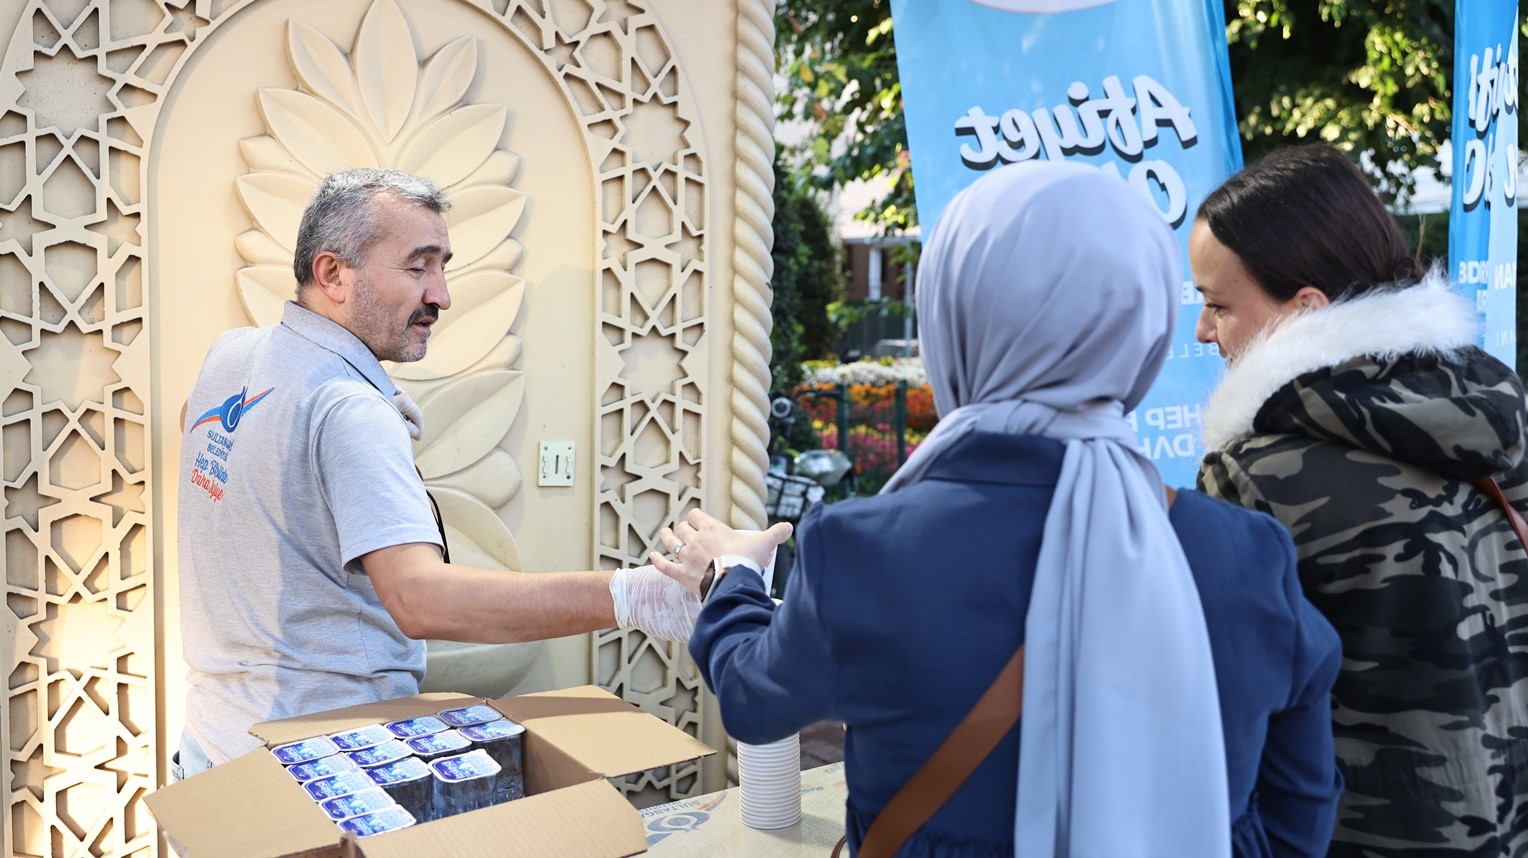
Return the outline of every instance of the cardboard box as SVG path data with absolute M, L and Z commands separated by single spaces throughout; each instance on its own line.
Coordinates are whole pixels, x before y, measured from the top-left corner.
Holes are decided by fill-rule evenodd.
M 376 836 L 342 842 L 340 830 L 266 749 L 256 751 L 149 795 L 146 803 L 173 844 L 192 858 L 273 858 L 362 855 L 366 858 L 420 858 L 424 856 L 586 856 L 590 858 L 618 858 L 646 851 L 645 833 L 640 815 L 607 780 L 708 755 L 715 751 L 684 732 L 597 687 L 588 686 L 487 701 L 466 695 L 431 693 L 259 724 L 250 731 L 269 747 L 372 723 L 387 722 L 483 702 L 526 727 L 523 764 L 527 796 L 518 800 Z

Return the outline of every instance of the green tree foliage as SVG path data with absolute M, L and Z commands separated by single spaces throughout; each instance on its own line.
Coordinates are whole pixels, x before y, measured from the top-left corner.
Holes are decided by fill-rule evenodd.
M 829 318 L 827 306 L 842 299 L 844 280 L 838 247 L 834 242 L 833 225 L 812 190 L 791 174 L 777 157 L 774 169 L 773 264 L 773 318 L 771 371 L 774 390 L 788 391 L 802 381 L 801 361 L 830 355 L 843 329 Z
M 1438 147 L 1450 132 L 1454 0 L 1224 0 L 1232 77 L 1243 145 L 1248 161 L 1283 145 L 1323 140 L 1353 153 L 1370 152 L 1365 168 L 1390 197 L 1406 193 L 1413 168 L 1437 168 Z M 890 177 L 891 195 L 863 216 L 895 231 L 915 222 L 889 0 L 781 0 L 777 8 L 778 56 L 786 85 L 779 99 L 781 118 L 815 122 L 816 133 L 794 154 L 813 170 L 814 182 L 831 188 L 854 178 Z
M 916 223 L 890 11 L 890 0 L 780 0 L 777 6 L 777 56 L 786 85 L 777 98 L 781 119 L 807 122 L 815 131 L 792 156 L 800 160 L 814 184 L 822 188 L 835 188 L 853 179 L 890 179 L 891 191 L 885 199 L 859 216 L 894 232 Z
M 1438 166 L 1438 147 L 1450 135 L 1454 0 L 1225 0 L 1231 71 L 1245 155 L 1248 163 L 1277 147 L 1320 140 L 1354 153 L 1372 152 L 1368 172 L 1384 193 L 1393 198 L 1410 190 L 1412 168 Z

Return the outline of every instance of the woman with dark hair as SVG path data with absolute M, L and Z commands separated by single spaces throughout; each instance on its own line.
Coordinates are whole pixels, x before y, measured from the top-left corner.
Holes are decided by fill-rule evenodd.
M 1203 202 L 1190 237 L 1190 267 L 1205 302 L 1197 338 L 1219 346 L 1228 368 L 1203 417 L 1206 448 L 1199 483 L 1205 492 L 1280 519 L 1296 539 L 1303 590 L 1341 634 L 1345 663 L 1332 695 L 1336 750 L 1347 783 L 1331 856 L 1517 856 L 1528 851 L 1528 560 L 1503 509 L 1471 482 L 1493 477 L 1514 507 L 1528 511 L 1524 396 L 1518 377 L 1477 347 L 1476 315 L 1439 272 L 1424 272 L 1407 249 L 1399 228 L 1355 165 L 1330 146 L 1307 146 L 1280 151 L 1235 175 Z
M 656 555 L 654 565 L 701 591 L 705 602 L 689 647 L 733 737 L 752 744 L 777 740 L 821 719 L 846 722 L 847 832 L 853 851 L 869 841 L 901 856 L 1081 856 L 1185 858 L 1323 855 L 1341 787 L 1330 743 L 1329 691 L 1340 661 L 1336 634 L 1300 594 L 1289 535 L 1274 520 L 1186 491 L 1168 505 L 1160 476 L 1140 452 L 1128 419 L 1166 360 L 1181 299 L 1181 251 L 1150 201 L 1119 180 L 1082 165 L 1041 162 L 1005 166 L 983 176 L 949 203 L 919 262 L 920 349 L 942 420 L 879 496 L 814 507 L 801 521 L 796 559 L 783 605 L 775 607 L 756 572 L 769 538 L 737 534 L 697 510 L 661 539 L 679 562 Z M 928 763 L 1011 660 L 1022 658 L 1022 686 L 1003 698 L 1023 711 L 946 803 L 912 809 L 933 812 L 899 851 L 870 832 L 906 823 L 892 798 Z

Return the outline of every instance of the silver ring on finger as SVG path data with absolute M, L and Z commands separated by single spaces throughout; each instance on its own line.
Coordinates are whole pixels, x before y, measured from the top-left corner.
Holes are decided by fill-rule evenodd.
M 684 543 L 677 541 L 673 550 L 674 555 L 677 557 L 685 546 Z

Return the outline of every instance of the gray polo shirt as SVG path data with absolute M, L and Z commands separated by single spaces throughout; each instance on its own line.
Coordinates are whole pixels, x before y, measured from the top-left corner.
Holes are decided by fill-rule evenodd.
M 261 746 L 247 731 L 254 723 L 416 693 L 426 665 L 424 643 L 406 638 L 385 610 L 357 558 L 376 549 L 414 542 L 441 544 L 429 502 L 415 468 L 405 423 L 390 400 L 396 387 L 367 347 L 342 326 L 289 302 L 279 325 L 230 331 L 214 342 L 189 400 L 177 483 L 182 625 L 190 682 L 186 728 L 215 765 Z

